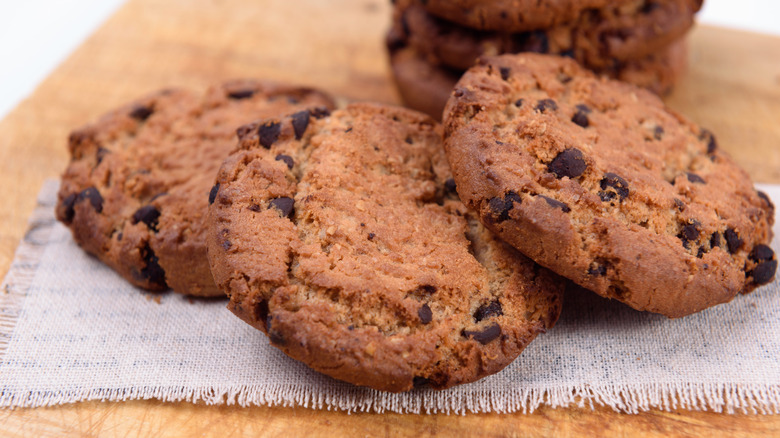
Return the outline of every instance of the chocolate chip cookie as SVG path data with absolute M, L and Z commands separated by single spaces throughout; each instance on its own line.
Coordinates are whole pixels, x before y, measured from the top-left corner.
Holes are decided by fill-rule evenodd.
M 403 108 L 370 104 L 353 104 L 332 113 L 304 111 L 281 118 L 268 119 L 240 128 L 240 147 L 230 155 L 221 168 L 211 193 L 209 255 L 216 284 L 230 296 L 229 309 L 243 320 L 267 334 L 272 344 L 318 371 L 341 380 L 386 391 L 405 391 L 424 384 L 438 389 L 469 382 L 498 371 L 514 360 L 534 337 L 552 326 L 560 313 L 562 279 L 535 264 L 488 232 L 457 198 L 441 144 L 441 127 L 430 118 Z
M 489 30 L 515 33 L 550 28 L 554 26 L 577 21 L 583 16 L 607 8 L 618 9 L 625 11 L 638 11 L 644 13 L 651 12 L 668 1 L 664 0 L 548 0 L 544 1 L 532 0 L 417 0 L 417 2 L 431 14 L 466 27 L 481 30 Z M 703 0 L 688 0 L 695 12 L 701 8 Z
M 402 39 L 395 38 L 395 34 L 391 33 L 388 42 L 390 50 L 390 62 L 395 83 L 403 101 L 409 107 L 427 114 L 439 121 L 445 104 L 462 72 L 452 69 L 431 64 L 412 47 L 405 45 Z M 681 40 L 672 44 L 664 50 L 636 61 L 618 62 L 596 73 L 605 76 L 622 80 L 647 89 L 659 95 L 665 95 L 671 92 L 675 84 L 687 69 L 687 47 L 685 41 Z
M 612 4 L 600 9 L 591 9 L 583 12 L 576 20 L 549 28 L 517 33 L 486 32 L 462 27 L 430 15 L 414 0 L 398 0 L 394 10 L 394 26 L 405 32 L 410 45 L 414 47 L 432 64 L 464 70 L 472 66 L 479 56 L 526 52 L 557 54 L 571 57 L 592 70 L 607 69 L 623 61 L 637 60 L 654 54 L 680 38 L 691 28 L 697 5 L 695 0 L 671 0 L 652 2 L 636 2 L 628 4 Z
M 204 95 L 183 90 L 162 91 L 105 115 L 95 123 L 74 131 L 69 138 L 71 161 L 64 173 L 56 211 L 58 219 L 70 228 L 76 242 L 86 251 L 95 255 L 133 284 L 149 290 L 163 290 L 169 287 L 180 293 L 199 296 L 216 296 L 221 294 L 214 284 L 206 258 L 205 223 L 208 194 L 220 164 L 235 146 L 235 129 L 248 121 L 317 106 L 332 107 L 332 100 L 324 94 L 310 89 L 250 81 L 236 81 L 210 88 Z
M 568 59 L 544 55 L 524 54 L 485 58 L 460 79 L 444 112 L 445 147 L 461 199 L 478 214 L 485 225 L 538 263 L 605 297 L 617 299 L 637 309 L 680 317 L 726 301 L 773 280 L 778 259 L 770 248 L 774 210 L 768 198 L 755 190 L 748 175 L 719 147 L 713 134 L 665 107 L 657 96 L 624 83 L 599 78 Z

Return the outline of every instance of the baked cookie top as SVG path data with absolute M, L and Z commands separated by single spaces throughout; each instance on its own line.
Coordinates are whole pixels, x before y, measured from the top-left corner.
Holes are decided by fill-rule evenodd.
M 525 54 L 485 58 L 460 79 L 444 111 L 445 148 L 462 201 L 477 212 L 486 226 L 537 262 L 601 295 L 623 301 L 634 308 L 680 317 L 729 300 L 773 279 L 778 260 L 769 247 L 774 210 L 767 196 L 755 190 L 749 177 L 717 144 L 714 135 L 670 110 L 655 95 L 620 82 L 598 78 L 569 59 L 545 55 Z
M 211 193 L 209 256 L 216 284 L 230 296 L 229 310 L 267 334 L 272 344 L 318 371 L 344 381 L 388 391 L 405 391 L 425 384 L 439 389 L 472 381 L 498 371 L 511 362 L 536 335 L 553 325 L 561 308 L 562 279 L 535 264 L 493 236 L 457 200 L 441 145 L 441 127 L 427 116 L 402 108 L 371 104 L 353 104 L 334 112 L 303 112 L 250 124 L 240 129 L 240 146 L 223 164 Z
M 481 31 L 463 27 L 428 14 L 416 0 L 397 0 L 394 11 L 394 26 L 406 33 L 410 44 L 428 57 L 430 62 L 464 70 L 472 66 L 479 56 L 524 52 L 558 54 L 571 57 L 592 70 L 613 68 L 621 61 L 637 60 L 657 52 L 682 36 L 692 26 L 694 14 L 700 5 L 697 0 L 671 0 L 647 2 L 613 3 L 598 9 L 586 9 L 574 20 L 548 28 L 516 33 Z
M 184 90 L 161 91 L 105 115 L 96 122 L 73 132 L 69 139 L 70 162 L 63 175 L 56 212 L 58 219 L 70 228 L 77 243 L 114 269 L 134 285 L 151 290 L 162 290 L 170 287 L 180 293 L 201 296 L 222 295 L 213 282 L 206 257 L 205 222 L 207 207 L 206 197 L 222 161 L 235 146 L 236 128 L 260 117 L 268 117 L 317 106 L 332 107 L 331 97 L 310 89 L 256 81 L 239 80 L 212 87 L 204 95 Z

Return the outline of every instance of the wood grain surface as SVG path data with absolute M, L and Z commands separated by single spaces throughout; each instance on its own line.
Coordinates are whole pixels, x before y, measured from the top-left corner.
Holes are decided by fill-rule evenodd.
M 66 139 L 69 131 L 122 103 L 159 88 L 175 86 L 202 88 L 210 83 L 236 77 L 260 77 L 316 86 L 348 99 L 399 102 L 392 84 L 382 41 L 389 22 L 389 0 L 168 0 L 131 0 L 0 123 L 0 179 L 3 203 L 0 209 L 0 276 L 5 276 L 44 178 L 57 177 L 67 164 Z M 262 407 L 245 408 L 151 401 L 115 403 L 88 402 L 51 408 L 0 410 L 0 436 L 227 436 L 239 433 L 266 436 L 489 436 L 768 436 L 780 436 L 780 416 L 729 415 L 704 412 L 648 412 L 629 416 L 604 408 L 541 409 L 533 414 L 488 414 L 457 416 L 438 415 L 354 414 L 298 408 Z M 780 39 L 701 26 L 691 34 L 691 69 L 667 101 L 674 108 L 715 132 L 721 145 L 760 182 L 780 183 Z

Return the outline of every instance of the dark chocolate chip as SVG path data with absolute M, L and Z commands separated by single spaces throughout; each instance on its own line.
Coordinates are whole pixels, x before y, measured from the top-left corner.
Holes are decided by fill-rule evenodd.
M 262 299 L 254 305 L 254 316 L 255 320 L 264 324 L 265 324 L 268 318 L 269 313 L 269 309 L 268 302 Z
M 600 186 L 603 192 L 600 192 L 599 195 L 603 201 L 614 198 L 614 196 L 610 197 L 604 191 L 610 188 L 620 197 L 621 201 L 629 196 L 629 185 L 627 181 L 615 173 L 608 172 L 600 182 Z
M 702 246 L 700 246 L 697 253 L 697 258 L 702 258 L 705 253 L 707 252 L 705 248 Z
M 698 227 L 697 223 L 691 223 L 689 224 L 685 224 L 682 228 L 678 237 L 684 241 L 693 241 L 697 240 L 700 234 L 700 231 Z
M 420 319 L 422 324 L 429 324 L 432 320 L 432 312 L 428 304 L 423 304 L 418 310 L 418 315 Z
M 768 246 L 763 244 L 759 244 L 752 249 L 748 257 L 752 260 L 756 262 L 760 262 L 772 260 L 774 256 L 774 251 Z
M 743 244 L 743 240 L 739 237 L 735 230 L 731 228 L 727 228 L 724 234 L 727 244 L 729 253 L 734 254 L 740 249 Z
M 436 286 L 432 285 L 423 285 L 418 288 L 418 289 L 423 292 L 429 294 L 429 295 L 435 293 L 437 290 Z
M 294 131 L 295 139 L 300 140 L 304 134 L 308 126 L 310 118 L 310 113 L 307 109 L 296 113 L 292 115 L 292 124 Z
M 715 152 L 718 147 L 716 139 L 714 135 L 710 130 L 702 129 L 699 135 L 699 139 L 707 142 L 707 154 L 711 154 Z
M 498 197 L 493 198 L 489 200 L 488 206 L 498 222 L 501 222 L 509 219 L 509 214 L 515 203 L 521 204 L 521 200 L 518 194 L 513 191 L 510 191 L 505 194 L 503 199 Z
M 276 162 L 277 161 L 282 161 L 287 165 L 288 169 L 292 169 L 294 166 L 294 162 L 293 158 L 287 155 L 281 154 L 280 154 L 275 157 Z
M 232 99 L 236 99 L 237 100 L 251 98 L 255 94 L 256 90 L 252 89 L 244 89 L 242 90 L 236 90 L 228 92 L 227 96 Z
M 778 262 L 777 260 L 773 260 L 760 263 L 751 271 L 746 276 L 752 277 L 753 281 L 758 285 L 766 284 L 770 282 L 776 273 Z
M 150 117 L 153 112 L 152 108 L 145 106 L 139 105 L 136 106 L 130 111 L 129 116 L 139 121 L 144 121 Z
M 468 339 L 469 338 L 474 340 L 484 345 L 497 338 L 501 335 L 501 328 L 498 323 L 493 323 L 482 330 L 477 330 L 473 331 L 465 330 L 462 331 L 462 336 Z
M 548 205 L 554 208 L 560 208 L 563 212 L 567 213 L 571 211 L 571 210 L 568 205 L 562 202 L 546 196 L 542 195 L 536 195 L 539 197 L 545 200 Z
M 523 99 L 517 99 L 514 103 L 515 106 L 519 108 L 520 107 L 523 105 Z
M 220 188 L 220 183 L 216 183 L 211 189 L 209 193 L 208 202 L 209 205 L 213 204 Z
M 687 173 L 686 175 L 688 180 L 693 183 L 706 184 L 706 181 L 702 178 L 696 174 L 692 173 Z
M 251 211 L 256 212 L 260 212 L 261 210 L 260 206 L 257 204 L 249 204 L 251 205 L 247 208 Z
M 559 179 L 564 177 L 575 178 L 580 176 L 587 169 L 587 164 L 584 159 L 581 151 L 575 148 L 569 148 L 561 152 L 552 160 L 548 166 L 548 171 L 556 175 Z
M 761 191 L 757 191 L 757 193 L 758 197 L 765 201 L 768 206 L 769 206 L 771 210 L 774 210 L 774 205 L 771 201 L 767 194 Z
M 508 80 L 509 77 L 511 72 L 510 68 L 506 67 L 500 67 L 499 71 L 500 71 L 501 78 L 504 80 Z
M 602 276 L 606 275 L 607 271 L 607 270 L 606 266 L 599 264 L 595 264 L 595 266 L 591 266 L 588 270 L 588 274 L 594 276 Z
M 683 211 L 686 207 L 685 203 L 681 200 L 676 198 L 674 200 L 675 207 L 676 206 L 679 211 Z
M 587 128 L 589 125 L 589 121 L 588 116 L 586 112 L 580 111 L 578 110 L 572 117 L 571 121 L 579 126 L 583 128 Z
M 416 388 L 420 388 L 428 386 L 430 382 L 430 380 L 424 377 L 419 376 L 415 376 L 413 379 L 413 387 Z
M 273 344 L 280 345 L 286 345 L 286 341 L 280 333 L 272 329 L 272 321 L 273 317 L 269 315 L 266 321 L 266 325 L 267 333 L 269 339 Z
M 311 116 L 315 118 L 316 119 L 320 119 L 326 117 L 330 115 L 330 111 L 328 108 L 320 106 L 321 107 L 316 107 L 309 110 Z
M 547 110 L 549 110 L 556 111 L 558 108 L 557 104 L 554 100 L 550 99 L 543 99 L 539 101 L 538 101 L 536 106 L 535 109 L 543 113 Z
M 413 145 L 413 140 L 411 136 L 407 136 L 405 139 L 405 141 L 406 143 L 411 145 L 412 143 Z
M 79 193 L 76 202 L 87 199 L 97 213 L 101 213 L 103 209 L 103 199 L 98 189 L 93 186 L 85 189 Z
M 454 179 L 452 178 L 448 178 L 444 183 L 444 188 L 446 193 L 458 194 L 457 193 L 456 188 L 456 183 Z
M 289 197 L 281 197 L 270 200 L 270 207 L 276 208 L 282 213 L 282 217 L 292 218 L 294 211 L 294 199 Z
M 75 216 L 75 210 L 74 208 L 78 195 L 74 193 L 69 195 L 63 199 L 62 204 L 64 208 L 64 215 L 63 219 L 66 224 L 70 224 Z
M 224 239 L 221 246 L 222 246 L 225 251 L 228 251 L 232 246 L 232 242 L 228 239 Z
M 142 222 L 149 228 L 156 232 L 158 229 L 159 218 L 161 213 L 155 206 L 151 205 L 147 205 L 138 209 L 133 215 L 131 219 L 131 224 L 137 224 L 138 222 Z
M 662 126 L 656 126 L 653 130 L 653 135 L 655 140 L 660 140 L 662 139 L 664 134 L 664 130 Z
M 141 269 L 140 273 L 143 278 L 155 285 L 166 288 L 167 286 L 165 279 L 165 273 L 163 269 L 159 264 L 159 260 L 152 249 L 147 244 L 141 251 L 143 259 L 146 264 L 144 268 Z
M 711 237 L 710 240 L 710 247 L 713 248 L 720 247 L 722 242 L 721 233 L 717 232 L 714 232 Z
M 258 131 L 258 137 L 260 145 L 267 149 L 278 139 L 281 130 L 281 126 L 279 122 L 271 121 L 273 122 L 267 122 L 259 126 Z
M 369 234 L 368 232 L 367 238 L 370 242 L 371 241 L 375 238 L 375 233 L 371 232 Z
M 491 317 L 503 315 L 502 307 L 500 301 L 496 299 L 495 300 L 483 305 L 477 309 L 473 315 L 475 322 L 479 322 L 483 320 Z

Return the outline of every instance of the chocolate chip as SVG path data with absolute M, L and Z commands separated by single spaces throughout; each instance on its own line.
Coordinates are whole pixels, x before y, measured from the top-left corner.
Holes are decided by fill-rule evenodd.
M 310 118 L 310 113 L 307 109 L 296 113 L 292 115 L 292 124 L 294 131 L 295 139 L 300 140 L 304 134 L 308 126 Z
M 269 316 L 266 320 L 266 328 L 268 337 L 271 343 L 282 346 L 286 344 L 286 341 L 280 333 L 272 329 L 272 321 L 273 317 L 269 315 Z
M 763 244 L 759 244 L 752 249 L 748 257 L 752 260 L 756 262 L 760 262 L 772 260 L 774 256 L 774 251 L 768 246 Z
M 432 285 L 423 285 L 418 288 L 418 289 L 423 292 L 429 295 L 430 295 L 436 292 L 437 290 L 436 286 Z
M 707 154 L 711 154 L 715 152 L 718 147 L 716 139 L 714 135 L 710 130 L 702 129 L 699 135 L 699 139 L 707 142 Z
M 687 179 L 691 182 L 693 183 L 706 184 L 706 181 L 702 178 L 696 174 L 692 173 L 686 173 Z
M 292 169 L 294 165 L 294 161 L 292 157 L 282 154 L 280 154 L 275 157 L 276 162 L 277 161 L 282 161 L 287 165 L 288 169 Z
M 556 111 L 558 108 L 557 104 L 554 100 L 550 99 L 543 99 L 539 101 L 538 100 L 535 110 L 539 111 L 543 113 L 547 110 L 549 110 Z
M 578 110 L 572 117 L 571 121 L 576 124 L 583 128 L 587 128 L 589 125 L 588 113 L 580 110 Z
M 161 286 L 159 287 L 168 288 L 165 279 L 165 273 L 163 269 L 159 264 L 159 260 L 152 249 L 147 245 L 141 249 L 141 254 L 146 265 L 141 269 L 140 273 L 143 279 L 147 280 L 154 285 Z
M 213 204 L 220 188 L 220 183 L 216 183 L 211 189 L 209 193 L 208 202 L 209 205 Z
M 523 99 L 517 99 L 514 103 L 515 106 L 519 108 L 520 107 L 523 105 Z
M 101 213 L 103 209 L 103 203 L 104 201 L 98 189 L 93 186 L 85 189 L 79 193 L 77 198 L 75 202 L 79 202 L 82 200 L 87 199 L 97 213 Z
M 420 388 L 428 386 L 430 382 L 430 380 L 424 377 L 419 376 L 415 376 L 413 379 L 413 387 L 416 388 Z
M 594 262 L 595 265 L 592 265 L 588 270 L 588 274 L 594 276 L 602 276 L 606 275 L 607 271 L 607 270 L 606 266 Z
M 156 232 L 158 229 L 159 218 L 161 213 L 155 206 L 151 205 L 147 205 L 138 209 L 133 215 L 131 219 L 131 223 L 136 224 L 139 222 L 143 222 L 149 228 Z
M 432 312 L 428 304 L 423 304 L 418 310 L 418 315 L 420 319 L 422 324 L 429 324 L 432 320 Z
M 644 14 L 648 14 L 660 8 L 660 6 L 657 2 L 653 1 L 648 1 L 640 8 L 640 13 Z
M 662 126 L 655 126 L 653 130 L 653 135 L 655 140 L 659 140 L 659 141 L 663 138 L 664 132 L 664 130 Z
M 264 324 L 266 323 L 269 313 L 269 309 L 268 302 L 262 299 L 254 305 L 254 316 L 255 320 Z
M 724 234 L 727 244 L 729 253 L 734 254 L 740 249 L 743 244 L 743 240 L 739 237 L 735 230 L 731 228 L 727 228 Z
M 502 307 L 500 301 L 496 299 L 495 300 L 483 305 L 477 309 L 473 315 L 475 322 L 479 322 L 490 317 L 499 316 L 503 315 Z
M 556 175 L 559 179 L 564 177 L 575 178 L 580 176 L 587 169 L 587 164 L 584 159 L 581 151 L 575 148 L 569 148 L 561 152 L 552 160 L 548 166 L 548 171 Z
M 710 240 L 710 247 L 713 248 L 720 247 L 722 242 L 721 235 L 722 234 L 718 232 L 714 232 L 711 237 Z
M 629 185 L 627 181 L 615 173 L 608 172 L 600 182 L 600 186 L 602 190 L 599 194 L 600 198 L 605 202 L 614 198 L 614 195 L 610 195 L 611 192 L 606 191 L 610 188 L 619 196 L 621 201 L 629 196 Z
M 444 188 L 446 193 L 458 194 L 456 190 L 457 188 L 455 180 L 452 178 L 448 178 L 444 183 Z
M 270 206 L 277 209 L 282 213 L 282 217 L 292 218 L 294 211 L 294 199 L 287 197 L 281 197 L 270 200 Z
M 484 345 L 497 338 L 501 335 L 501 328 L 498 323 L 493 323 L 482 330 L 471 331 L 465 330 L 462 331 L 462 336 L 468 339 L 469 338 L 474 340 Z
M 405 141 L 406 143 L 411 145 L 412 143 L 413 145 L 413 138 L 412 140 L 411 136 L 407 136 L 405 139 Z
M 375 233 L 371 232 L 369 234 L 368 232 L 367 238 L 370 242 L 371 241 L 375 238 Z
M 685 203 L 682 200 L 675 198 L 673 201 L 678 210 L 679 211 L 683 211 L 686 207 Z
M 501 77 L 504 80 L 508 80 L 509 77 L 511 72 L 510 68 L 506 67 L 500 67 L 499 69 Z
M 698 227 L 698 223 L 690 223 L 684 225 L 681 229 L 680 234 L 677 236 L 685 242 L 693 241 L 697 240 L 700 234 L 700 231 Z
M 66 224 L 70 224 L 75 216 L 75 211 L 74 206 L 78 197 L 78 195 L 74 193 L 69 195 L 63 199 L 62 204 L 64 208 L 63 216 L 64 215 L 63 219 Z
M 144 121 L 148 119 L 153 112 L 152 108 L 145 106 L 139 105 L 136 106 L 130 111 L 129 116 L 139 121 Z
M 773 260 L 760 263 L 751 271 L 747 273 L 747 277 L 752 277 L 753 281 L 758 285 L 766 284 L 770 282 L 774 276 L 776 272 L 778 263 L 777 260 Z
M 251 98 L 255 94 L 256 90 L 252 89 L 244 89 L 242 90 L 236 90 L 228 92 L 227 96 L 232 99 L 236 99 L 237 100 Z
M 768 206 L 773 210 L 774 208 L 774 206 L 767 194 L 761 191 L 757 191 L 757 193 L 758 197 L 765 201 Z
M 328 108 L 320 106 L 321 107 L 316 107 L 309 110 L 311 116 L 315 118 L 316 119 L 320 119 L 326 117 L 330 115 L 330 111 Z
M 515 202 L 520 204 L 521 200 L 518 194 L 512 191 L 510 191 L 505 194 L 503 199 L 498 197 L 491 198 L 488 203 L 489 209 L 498 222 L 501 222 L 509 219 L 509 213 L 513 207 Z
M 222 246 L 225 251 L 227 251 L 232 247 L 232 243 L 230 240 L 226 239 L 224 239 L 221 246 Z
M 251 211 L 256 212 L 260 212 L 261 210 L 260 206 L 257 204 L 252 204 L 247 208 Z
M 258 129 L 258 136 L 260 145 L 267 149 L 277 140 L 280 134 L 281 128 L 280 122 L 272 121 L 262 124 Z
M 697 258 L 703 258 L 703 255 L 707 252 L 705 248 L 702 246 L 700 246 L 697 253 Z
M 553 207 L 554 208 L 560 208 L 563 212 L 567 213 L 571 211 L 571 210 L 568 205 L 562 202 L 546 196 L 542 195 L 536 195 L 539 197 L 545 200 L 549 206 Z

